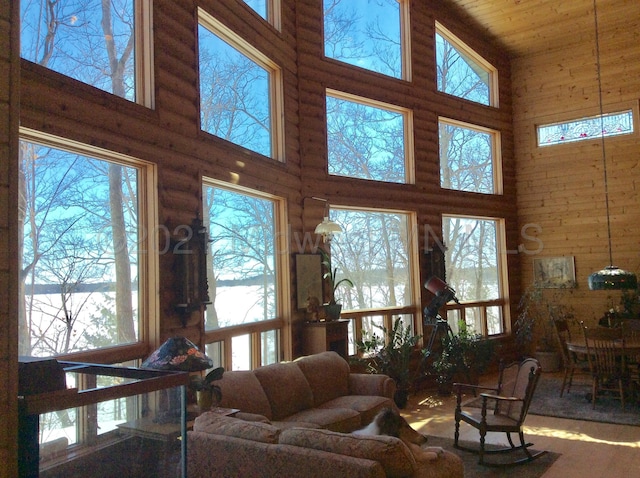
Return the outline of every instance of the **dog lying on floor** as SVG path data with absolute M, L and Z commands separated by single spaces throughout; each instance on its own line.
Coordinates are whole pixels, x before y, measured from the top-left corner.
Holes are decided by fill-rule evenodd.
M 440 447 L 422 446 L 427 443 L 427 438 L 412 428 L 408 422 L 395 410 L 391 408 L 384 408 L 376 415 L 371 423 L 362 429 L 353 432 L 354 435 L 386 435 L 398 438 L 404 442 L 410 450 L 418 462 L 432 461 L 437 459 L 445 451 Z

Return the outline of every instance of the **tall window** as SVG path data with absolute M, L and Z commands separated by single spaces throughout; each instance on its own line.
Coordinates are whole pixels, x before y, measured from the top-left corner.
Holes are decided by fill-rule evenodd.
M 325 56 L 356 66 L 397 78 L 409 79 L 408 64 L 409 51 L 408 30 L 408 2 L 401 0 L 324 0 L 324 34 Z
M 282 160 L 282 126 L 280 122 L 282 106 L 281 82 L 279 70 L 274 63 L 248 44 L 211 16 L 199 9 L 198 43 L 199 47 L 200 106 L 201 128 L 205 131 L 238 145 L 275 159 Z
M 364 333 L 381 333 L 373 324 L 391 327 L 393 315 L 403 316 L 406 324 L 414 326 L 411 315 L 419 321 L 419 314 L 415 313 L 416 295 L 414 286 L 418 267 L 414 262 L 416 243 L 413 232 L 415 218 L 408 212 L 337 209 L 331 208 L 330 218 L 340 224 L 344 232 L 333 239 L 330 246 L 332 267 L 337 269 L 336 280 L 346 277 L 353 281 L 354 287 L 339 288 L 335 297 L 342 303 L 343 316 L 349 318 L 349 311 L 367 311 L 372 313 L 364 315 L 360 313 L 354 315 L 350 327 L 351 346 Z M 352 346 L 350 352 L 355 353 Z
M 499 251 L 505 251 L 504 230 L 504 221 L 496 219 L 454 216 L 443 216 L 443 236 L 446 242 L 445 259 L 447 282 L 456 292 L 456 296 L 460 301 L 461 305 L 451 307 L 446 315 L 450 324 L 455 331 L 459 320 L 464 320 L 471 331 L 485 335 L 496 335 L 504 332 L 504 316 L 506 273 L 506 265 Z
M 279 215 L 278 210 L 279 203 L 276 199 L 240 190 L 231 189 L 220 183 L 206 180 L 203 190 L 205 224 L 209 228 L 210 252 L 207 256 L 207 274 L 211 304 L 206 307 L 205 328 L 212 342 L 222 337 L 217 332 L 223 332 L 221 348 L 212 354 L 219 357 L 221 362 L 233 362 L 225 366 L 235 369 L 252 368 L 272 359 L 278 338 L 272 331 L 281 325 L 274 322 L 278 318 L 279 306 L 278 274 L 280 269 L 277 227 Z M 260 349 L 258 356 L 252 355 L 256 349 Z M 227 333 L 222 329 L 232 329 Z
M 151 49 L 151 0 L 114 0 L 107 2 L 95 0 L 80 0 L 72 2 L 65 2 L 46 0 L 21 0 L 21 57 L 60 73 L 119 96 L 152 107 Z M 136 70 L 140 72 L 140 77 L 136 78 Z
M 441 186 L 448 189 L 490 194 L 500 194 L 502 190 L 499 133 L 488 129 L 451 120 L 439 118 L 439 143 L 441 182 Z
M 443 26 L 436 21 L 436 36 L 437 89 L 442 92 L 485 105 L 498 106 L 497 70 Z
M 40 141 L 45 136 L 25 130 L 20 150 L 20 226 L 22 269 L 20 276 L 21 303 L 19 321 L 19 354 L 30 356 L 57 356 L 140 342 L 142 323 L 141 292 L 147 289 L 148 237 L 148 220 L 146 211 L 139 208 L 144 195 L 147 168 L 138 161 L 83 146 L 69 147 L 62 141 Z
M 411 133 L 412 117 L 409 111 L 392 106 L 346 95 L 329 90 L 326 99 L 328 154 L 328 174 L 395 183 L 413 183 L 413 171 Z

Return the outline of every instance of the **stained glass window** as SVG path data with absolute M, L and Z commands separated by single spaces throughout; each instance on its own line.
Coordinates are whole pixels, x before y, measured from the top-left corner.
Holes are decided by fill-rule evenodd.
M 626 134 L 630 134 L 634 132 L 633 118 L 633 113 L 631 109 L 623 112 L 612 113 L 583 118 L 573 121 L 537 126 L 538 140 L 538 146 L 545 146 L 590 139 L 604 137 Z

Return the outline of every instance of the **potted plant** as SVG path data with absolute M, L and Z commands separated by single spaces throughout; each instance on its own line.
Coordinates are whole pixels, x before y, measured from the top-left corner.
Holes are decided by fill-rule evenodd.
M 382 335 L 373 333 L 369 336 L 363 335 L 363 339 L 356 343 L 358 350 L 363 356 L 353 360 L 365 364 L 368 372 L 386 374 L 396 382 L 396 393 L 393 399 L 399 408 L 405 408 L 410 387 L 415 374 L 411 372 L 410 363 L 412 354 L 421 339 L 421 335 L 414 335 L 410 327 L 402 325 L 402 321 L 399 317 L 394 320 L 393 327 L 389 330 L 383 326 L 373 325 L 382 331 Z
M 223 367 L 219 367 L 210 371 L 203 377 L 199 375 L 191 377 L 190 388 L 195 391 L 197 404 L 201 412 L 208 410 L 214 405 L 218 404 L 222 398 L 221 388 L 213 382 L 221 379 L 225 371 Z
M 339 286 L 343 285 L 353 287 L 353 284 L 351 280 L 346 277 L 336 281 L 338 268 L 332 268 L 331 259 L 328 253 L 320 248 L 320 250 L 322 257 L 322 265 L 326 268 L 322 278 L 327 281 L 329 285 L 329 293 L 328 302 L 324 304 L 325 315 L 328 320 L 337 320 L 340 316 L 342 305 L 335 300 L 335 293 Z
M 486 369 L 493 359 L 495 346 L 493 341 L 486 339 L 480 334 L 471 332 L 464 321 L 458 321 L 458 334 L 448 334 L 442 340 L 442 350 L 431 366 L 435 372 L 439 391 L 443 396 L 451 393 L 453 382 L 457 380 L 466 383 L 476 384 L 479 377 Z M 426 354 L 427 350 L 422 351 Z
M 515 336 L 516 344 L 524 356 L 535 356 L 541 364 L 543 371 L 548 372 L 553 372 L 560 370 L 561 356 L 552 318 L 568 317 L 572 315 L 571 309 L 562 303 L 559 291 L 548 297 L 544 294 L 544 289 L 537 284 L 534 284 L 523 293 L 518 306 L 518 314 L 515 324 Z

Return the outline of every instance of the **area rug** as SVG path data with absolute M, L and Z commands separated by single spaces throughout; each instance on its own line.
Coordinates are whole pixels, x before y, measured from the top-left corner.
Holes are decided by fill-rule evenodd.
M 618 399 L 605 395 L 597 398 L 594 410 L 591 403 L 587 398 L 587 394 L 591 391 L 590 381 L 574 380 L 570 393 L 565 392 L 560 398 L 560 391 L 562 383 L 562 374 L 543 374 L 539 381 L 529 410 L 529 414 L 608 423 L 640 426 L 640 404 L 628 399 L 624 412 Z
M 478 455 L 473 453 L 460 450 L 453 446 L 453 439 L 432 436 L 428 436 L 428 446 L 439 446 L 459 456 L 464 461 L 465 477 L 470 478 L 497 478 L 517 476 L 519 478 L 538 478 L 556 461 L 560 454 L 551 452 L 546 453 L 535 460 L 521 465 L 501 468 L 482 466 L 478 465 Z M 515 452 L 504 455 L 510 459 L 519 459 L 525 455 L 521 452 Z M 464 442 L 460 442 L 461 445 L 471 447 L 477 447 L 477 444 Z M 499 455 L 495 455 L 488 458 L 493 460 Z

